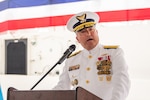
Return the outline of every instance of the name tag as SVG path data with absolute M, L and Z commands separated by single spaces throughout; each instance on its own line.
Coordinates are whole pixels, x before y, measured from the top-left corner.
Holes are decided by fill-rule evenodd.
M 72 66 L 69 67 L 69 71 L 71 71 L 76 70 L 80 68 L 80 67 L 79 63 L 78 65 Z

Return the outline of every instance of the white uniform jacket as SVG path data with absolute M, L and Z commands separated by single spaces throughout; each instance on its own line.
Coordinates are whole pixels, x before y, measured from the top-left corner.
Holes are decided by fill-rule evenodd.
M 60 76 L 58 84 L 52 89 L 63 90 L 69 90 L 72 86 L 74 90 L 75 89 L 80 86 L 81 87 L 91 92 L 104 100 L 125 100 L 128 94 L 130 86 L 130 82 L 128 74 L 128 67 L 126 63 L 124 58 L 122 49 L 121 48 L 111 49 L 106 49 L 101 45 L 100 44 L 90 51 L 85 50 L 83 50 L 79 53 L 71 57 L 66 60 L 64 68 L 62 73 Z

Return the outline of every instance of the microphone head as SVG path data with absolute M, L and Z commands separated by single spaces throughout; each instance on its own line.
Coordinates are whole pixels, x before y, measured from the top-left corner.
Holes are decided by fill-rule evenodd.
M 72 45 L 68 48 L 72 51 L 73 51 L 77 48 L 76 47 L 74 44 Z

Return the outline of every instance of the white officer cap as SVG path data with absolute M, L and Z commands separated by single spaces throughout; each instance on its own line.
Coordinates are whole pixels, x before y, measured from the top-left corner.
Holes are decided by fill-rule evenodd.
M 82 12 L 75 15 L 70 18 L 67 23 L 67 29 L 72 32 L 76 32 L 83 29 L 84 28 L 93 26 L 98 23 L 100 18 L 99 19 L 99 15 L 93 12 L 87 11 L 83 12 Z

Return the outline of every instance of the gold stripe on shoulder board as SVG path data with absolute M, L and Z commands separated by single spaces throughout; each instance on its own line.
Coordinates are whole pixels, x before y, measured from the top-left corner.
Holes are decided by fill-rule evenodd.
M 118 45 L 104 45 L 104 47 L 103 45 L 104 49 L 116 49 L 120 46 Z
M 70 55 L 68 58 L 70 58 L 74 56 L 75 56 L 81 52 L 81 51 L 82 50 L 78 51 Z

